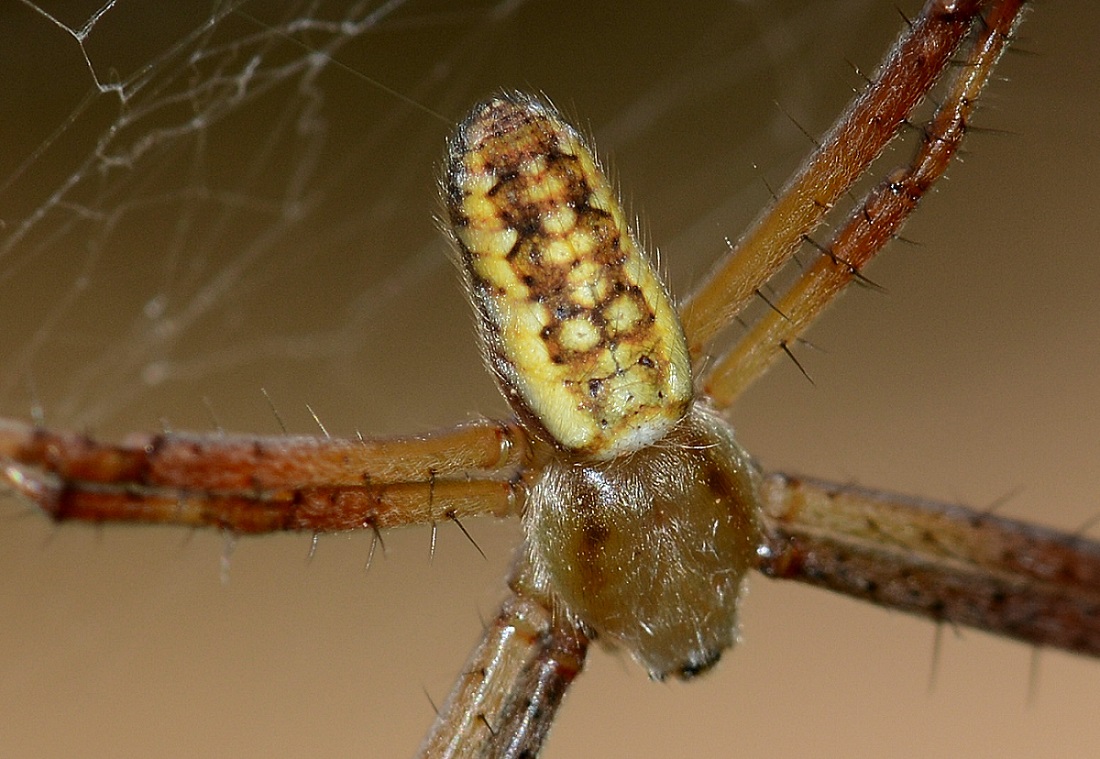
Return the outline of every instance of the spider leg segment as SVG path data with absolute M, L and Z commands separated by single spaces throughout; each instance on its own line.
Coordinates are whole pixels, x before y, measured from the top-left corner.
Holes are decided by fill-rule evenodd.
M 774 308 L 767 311 L 730 351 L 721 357 L 708 371 L 702 382 L 704 391 L 717 407 L 726 408 L 765 370 L 786 347 L 792 345 L 826 307 L 857 277 L 865 264 L 892 239 L 926 193 L 944 173 L 960 145 L 981 92 L 1019 20 L 1023 2 L 1016 0 L 995 6 L 983 20 L 965 61 L 959 65 L 947 94 L 925 132 L 916 154 L 909 166 L 895 171 L 868 193 L 829 242 L 823 246 L 815 263 L 803 273 Z M 832 132 L 828 139 L 842 139 L 840 132 Z
M 515 424 L 481 422 L 430 435 L 388 439 L 345 439 L 168 434 L 134 437 L 120 445 L 105 444 L 82 435 L 57 433 L 6 419 L 0 425 L 0 457 L 4 479 L 55 519 L 95 522 L 139 522 L 215 527 L 244 535 L 284 530 L 326 532 L 368 528 L 378 529 L 484 515 L 508 516 L 521 512 L 524 492 L 522 473 L 535 454 L 524 430 Z
M 845 485 L 777 474 L 767 477 L 763 488 L 765 539 L 757 569 L 772 577 L 802 581 L 890 608 L 1008 636 L 1038 646 L 1100 656 L 1100 543 L 966 508 Z
M 681 315 L 692 358 L 697 366 L 706 355 L 713 339 L 738 316 L 759 290 L 795 253 L 814 228 L 863 174 L 910 117 L 917 105 L 922 101 L 975 25 L 982 25 L 980 14 L 985 3 L 971 0 L 960 2 L 930 0 L 895 44 L 871 82 L 852 103 L 815 150 L 769 206 L 705 280 L 683 303 Z M 1019 2 L 1005 4 L 997 13 L 1000 34 L 1007 34 L 1020 11 Z
M 528 563 L 520 561 L 514 571 L 509 594 L 470 657 L 420 750 L 421 757 L 488 757 L 537 756 L 566 690 L 583 667 L 590 635 L 569 613 L 554 612 L 546 595 L 545 578 L 539 578 Z

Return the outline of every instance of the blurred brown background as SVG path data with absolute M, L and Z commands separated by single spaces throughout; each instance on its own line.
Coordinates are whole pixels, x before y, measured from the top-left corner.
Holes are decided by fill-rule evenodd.
M 485 8 L 409 2 L 336 54 L 345 65 L 441 113 L 442 122 L 337 66 L 264 82 L 276 66 L 301 64 L 303 50 L 246 16 L 232 15 L 183 48 L 208 54 L 194 61 L 166 56 L 204 13 L 115 7 L 100 19 L 84 46 L 102 80 L 134 77 L 150 59 L 154 79 L 122 101 L 108 92 L 81 104 L 93 82 L 74 38 L 21 5 L 0 11 L 4 101 L 0 270 L 0 413 L 26 420 L 36 398 L 50 423 L 113 435 L 161 427 L 208 429 L 278 432 L 260 389 L 267 389 L 293 432 L 313 432 L 309 402 L 333 433 L 419 431 L 505 410 L 475 353 L 469 319 L 434 225 L 434 178 L 448 127 L 471 103 L 502 86 L 542 91 L 592 134 L 681 295 L 717 258 L 807 149 L 805 130 L 820 135 L 860 81 L 845 60 L 870 72 L 902 25 L 892 3 L 639 4 L 622 10 L 556 2 Z M 1071 530 L 1100 512 L 1100 346 L 1098 181 L 1098 15 L 1087 3 L 1040 3 L 1022 27 L 1021 52 L 1007 56 L 977 121 L 1002 133 L 973 134 L 965 157 L 904 232 L 919 245 L 895 243 L 867 273 L 890 293 L 853 292 L 809 336 L 821 350 L 800 353 L 815 385 L 782 364 L 731 412 L 744 444 L 770 469 L 791 470 L 982 506 L 1010 495 L 1000 512 Z M 440 703 L 495 603 L 518 531 L 516 524 L 468 524 L 490 561 L 483 561 L 454 527 L 442 527 L 432 561 L 427 528 L 386 534 L 387 557 L 363 572 L 370 536 L 323 537 L 312 561 L 306 535 L 242 540 L 232 556 L 229 584 L 219 583 L 222 537 L 151 528 L 58 528 L 9 499 L 0 526 L 0 752 L 7 756 L 410 756 Z M 1100 745 L 1100 668 L 1093 661 L 1044 652 L 1032 677 L 1030 648 L 969 631 L 946 630 L 937 656 L 933 625 L 817 592 L 754 578 L 744 616 L 744 643 L 712 674 L 693 684 L 652 684 L 626 657 L 597 650 L 566 704 L 546 756 L 1088 756 Z M 197 114 L 211 122 L 177 140 L 167 129 Z M 299 11 L 243 6 L 270 26 Z M 109 126 L 119 127 L 101 155 L 126 154 L 128 168 L 94 155 Z M 332 32 L 315 24 L 298 38 L 323 48 Z M 47 200 L 80 171 L 61 208 Z M 79 27 L 88 16 L 67 5 L 62 20 Z M 249 80 L 239 73 L 254 55 L 262 62 Z

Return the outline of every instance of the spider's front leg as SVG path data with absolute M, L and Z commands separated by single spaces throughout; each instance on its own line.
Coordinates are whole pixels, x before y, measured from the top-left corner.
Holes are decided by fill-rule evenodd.
M 0 425 L 0 477 L 57 521 L 161 523 L 222 529 L 239 535 L 281 531 L 333 532 L 367 528 L 375 530 L 483 515 L 508 516 L 522 510 L 524 472 L 536 454 L 523 429 L 515 424 L 480 422 L 429 435 L 387 439 L 338 439 L 297 436 L 268 437 L 166 433 L 134 437 L 121 444 L 108 444 L 82 435 L 55 432 L 5 419 Z
M 981 92 L 1009 42 L 1024 5 L 1021 0 L 997 4 L 988 11 L 933 118 L 923 129 L 923 138 L 910 164 L 893 171 L 857 203 L 827 244 L 816 244 L 817 258 L 772 308 L 726 353 L 709 368 L 702 380 L 706 391 L 716 405 L 727 409 L 772 363 L 781 352 L 790 353 L 791 347 L 818 317 L 853 281 L 864 281 L 860 271 L 897 234 L 922 199 L 950 166 L 967 132 Z M 869 119 L 863 111 L 875 109 L 878 98 L 891 98 L 892 78 L 881 74 L 848 111 L 849 116 L 832 130 L 821 147 L 806 162 L 788 190 L 795 201 L 800 182 L 811 188 L 802 200 L 809 225 L 790 228 L 783 239 L 788 252 L 808 237 L 837 198 L 832 153 L 856 135 L 855 140 L 881 148 L 910 112 L 888 110 Z M 909 92 L 920 92 L 934 81 L 924 69 L 936 59 L 921 47 L 929 47 L 942 56 L 943 45 L 930 45 L 927 39 L 909 42 L 918 32 L 934 40 L 954 38 L 958 21 L 954 14 L 926 14 L 917 21 L 885 65 L 900 64 L 899 74 L 914 77 Z M 776 224 L 786 225 L 784 203 L 777 203 L 763 216 L 730 257 L 735 262 L 758 255 L 757 230 Z M 721 267 L 695 297 L 704 299 L 724 278 Z M 704 335 L 719 323 L 699 328 Z M 865 146 L 858 153 L 873 157 Z

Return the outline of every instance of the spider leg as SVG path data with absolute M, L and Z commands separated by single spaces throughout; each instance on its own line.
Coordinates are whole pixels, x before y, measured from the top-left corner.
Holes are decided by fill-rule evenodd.
M 682 304 L 681 315 L 693 361 L 699 366 L 716 334 L 729 325 L 754 297 L 756 292 L 787 262 L 810 233 L 875 160 L 927 94 L 975 23 L 984 3 L 973 0 L 952 3 L 945 0 L 930 0 L 895 44 L 869 86 L 852 103 L 809 158 L 781 190 L 775 202 L 768 207 L 692 295 Z
M 787 349 L 860 272 L 863 266 L 894 237 L 925 194 L 944 173 L 962 141 L 981 92 L 1019 20 L 1023 2 L 1016 0 L 995 6 L 980 27 L 978 35 L 964 63 L 958 69 L 945 100 L 938 109 L 910 166 L 894 171 L 858 204 L 829 243 L 821 247 L 821 255 L 797 280 L 774 308 L 765 313 L 747 334 L 711 367 L 702 380 L 702 388 L 718 408 L 726 408 L 771 365 L 780 352 Z
M 974 627 L 1036 645 L 1100 657 L 1100 542 L 948 504 L 804 478 L 776 474 L 768 477 L 763 488 L 765 538 L 759 569 L 768 576 L 802 581 L 884 606 L 942 621 Z
M 488 514 L 501 516 L 518 513 L 523 497 L 522 475 L 534 452 L 524 431 L 515 424 L 480 422 L 429 435 L 387 439 L 345 439 L 169 434 L 134 437 L 122 444 L 108 444 L 80 435 L 54 432 L 6 419 L 0 425 L 0 477 L 56 520 L 139 522 L 215 527 L 243 534 L 277 531 L 338 531 L 369 527 L 377 529 Z
M 522 561 L 514 572 L 510 592 L 474 650 L 420 750 L 421 757 L 493 757 L 536 756 L 545 740 L 566 690 L 583 667 L 590 636 L 565 612 L 555 612 L 544 588 L 539 588 L 530 566 Z

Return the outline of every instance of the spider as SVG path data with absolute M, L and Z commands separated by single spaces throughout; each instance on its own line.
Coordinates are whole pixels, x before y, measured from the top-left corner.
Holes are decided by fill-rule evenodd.
M 240 565 L 234 567 L 235 576 L 233 582 L 236 583 L 241 581 L 239 575 L 242 571 Z M 398 549 L 392 545 L 393 541 L 397 540 L 397 538 L 387 536 L 387 540 L 391 542 L 390 549 L 391 553 L 396 553 Z M 724 663 L 724 667 L 736 666 L 735 664 L 731 664 L 739 657 L 733 657 L 728 661 Z M 927 649 L 922 649 L 920 658 L 925 659 L 924 651 Z M 684 693 L 677 693 L 676 696 L 681 696 L 686 694 L 686 690 Z M 321 554 L 323 557 L 324 553 L 324 547 L 323 545 Z M 752 640 L 754 636 L 750 633 L 750 640 Z M 374 611 L 376 612 L 379 610 L 375 607 Z M 744 652 L 742 652 L 741 656 L 745 656 Z M 244 564 L 243 560 L 239 563 Z M 734 687 L 728 684 L 726 684 L 730 687 Z M 582 688 L 580 692 L 584 692 Z M 693 685 L 693 687 L 700 687 Z M 378 571 L 372 569 L 372 571 Z M 704 685 L 702 687 L 705 687 L 705 683 Z

